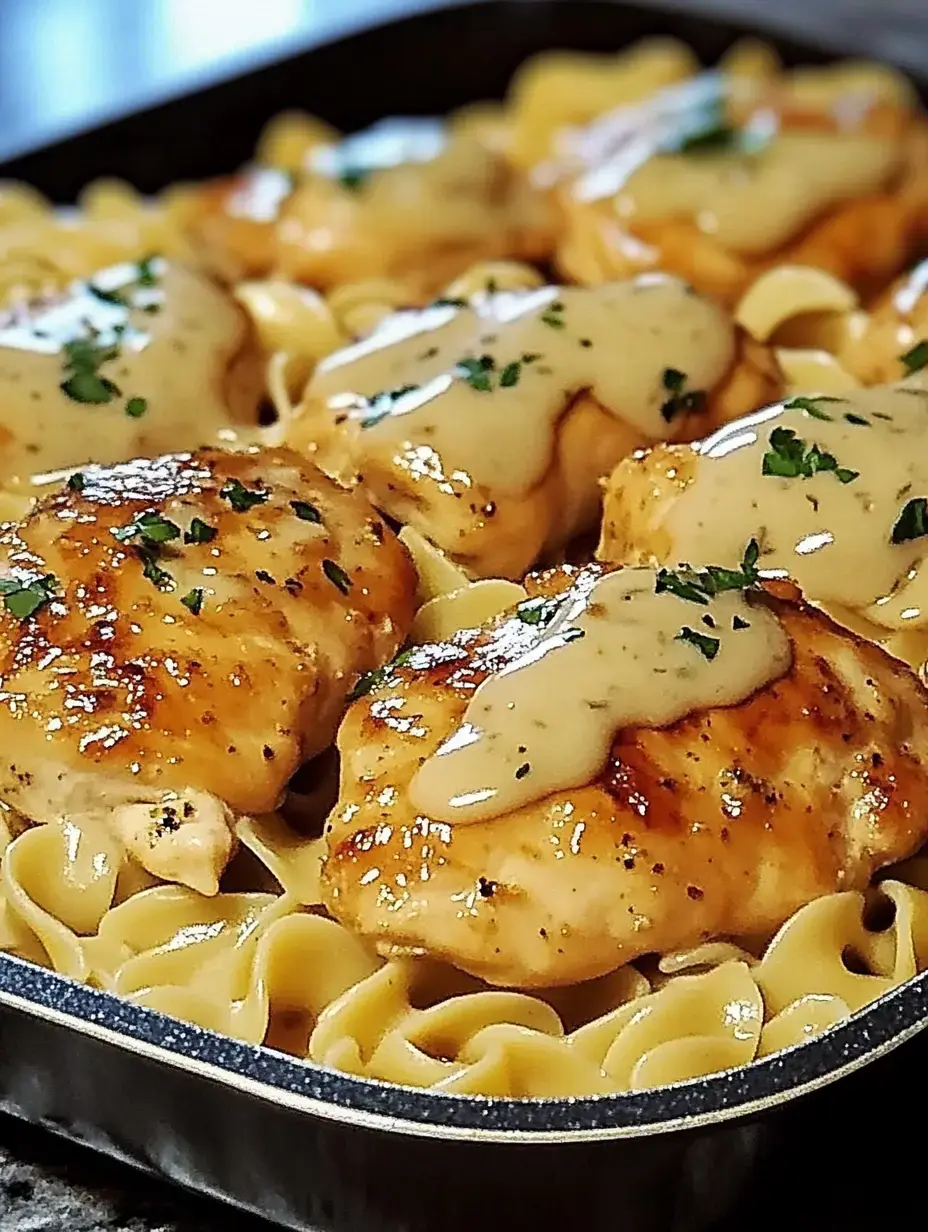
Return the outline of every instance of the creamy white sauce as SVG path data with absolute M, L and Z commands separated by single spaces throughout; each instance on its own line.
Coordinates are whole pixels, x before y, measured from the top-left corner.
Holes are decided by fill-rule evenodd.
M 393 315 L 370 338 L 323 359 L 308 389 L 307 399 L 325 404 L 336 417 L 357 421 L 373 446 L 387 438 L 401 447 L 426 446 L 438 452 L 447 473 L 461 470 L 487 486 L 506 491 L 525 491 L 542 478 L 550 462 L 556 422 L 579 392 L 588 390 L 604 408 L 637 429 L 644 440 L 671 439 L 683 416 L 669 418 L 661 411 L 670 396 L 664 376 L 670 370 L 685 374 L 687 391 L 709 391 L 725 376 L 734 356 L 733 328 L 725 313 L 677 279 L 663 275 L 646 275 L 633 280 L 591 288 L 547 286 L 536 290 L 482 295 L 469 304 L 443 304 Z M 493 365 L 484 371 L 472 368 L 486 355 Z
M 854 131 L 781 130 L 778 114 L 762 103 L 738 123 L 739 140 L 674 152 L 679 143 L 727 124 L 724 80 L 716 74 L 708 74 L 660 92 L 642 104 L 620 108 L 596 120 L 588 129 L 566 135 L 563 161 L 551 176 L 572 178 L 570 194 L 581 202 L 612 198 L 616 215 L 630 225 L 682 217 L 689 220 L 730 249 L 746 254 L 760 254 L 780 247 L 819 214 L 839 203 L 883 186 L 901 164 L 900 144 Z
M 665 727 L 696 711 L 737 704 L 790 669 L 791 643 L 779 620 L 761 603 L 751 602 L 739 591 L 727 591 L 702 605 L 656 589 L 657 571 L 647 568 L 629 568 L 601 576 L 594 570 L 581 572 L 573 588 L 553 601 L 557 613 L 538 633 L 537 641 L 480 684 L 455 731 L 417 771 L 409 789 L 413 806 L 427 817 L 454 822 L 475 822 L 501 815 L 554 792 L 590 783 L 603 768 L 617 731 L 631 726 Z M 702 649 L 681 635 L 687 629 L 692 638 L 708 639 Z
M 229 366 L 246 341 L 247 324 L 239 309 L 207 279 L 189 270 L 157 260 L 153 264 L 154 286 L 139 285 L 139 266 L 128 264 L 101 271 L 89 281 L 105 293 L 125 295 L 128 308 L 95 295 L 83 281 L 73 284 L 64 296 L 0 316 L 0 480 L 10 484 L 36 474 L 92 461 L 110 463 L 211 442 L 232 419 L 254 418 L 258 393 L 254 381 L 249 403 L 249 381 L 230 382 Z M 99 365 L 98 375 L 115 385 L 119 392 L 106 403 L 79 402 L 61 388 L 70 375 L 66 345 L 80 339 L 116 347 L 119 355 Z M 144 398 L 145 410 L 136 418 L 126 412 L 131 398 Z
M 910 502 L 928 498 L 928 384 L 916 377 L 896 385 L 859 390 L 847 399 L 813 399 L 816 410 L 827 421 L 788 403 L 767 408 L 730 424 L 694 447 L 700 457 L 694 479 L 670 509 L 665 523 L 671 537 L 671 558 L 734 565 L 740 558 L 746 536 L 757 536 L 761 548 L 760 567 L 767 573 L 792 577 L 811 600 L 855 612 L 890 630 L 928 622 L 928 579 L 925 568 L 928 540 L 925 534 L 893 543 L 894 530 Z M 791 430 L 806 446 L 831 454 L 843 472 L 858 472 L 855 478 L 843 483 L 832 470 L 794 479 L 764 474 L 764 455 L 772 451 L 771 435 L 778 429 Z

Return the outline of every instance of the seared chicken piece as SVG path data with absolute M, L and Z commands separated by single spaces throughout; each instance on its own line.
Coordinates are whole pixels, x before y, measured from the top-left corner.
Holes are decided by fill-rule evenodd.
M 928 186 L 928 128 L 914 100 L 896 87 L 881 91 L 875 82 L 821 82 L 821 90 L 797 94 L 786 81 L 731 81 L 710 73 L 661 91 L 637 106 L 620 107 L 565 138 L 563 159 L 551 168 L 564 218 L 556 264 L 573 280 L 589 284 L 631 275 L 644 269 L 671 270 L 726 303 L 734 303 L 763 270 L 784 263 L 818 266 L 866 292 L 882 285 L 905 265 L 924 239 Z
M 540 557 L 549 559 L 575 536 L 595 526 L 601 505 L 600 480 L 621 457 L 653 439 L 691 437 L 763 403 L 781 392 L 781 374 L 769 351 L 736 331 L 728 315 L 675 279 L 654 275 L 598 288 L 556 288 L 477 296 L 469 303 L 439 300 L 427 310 L 394 314 L 367 339 L 323 359 L 309 385 L 289 439 L 296 448 L 311 452 L 323 468 L 348 483 L 357 476 L 375 504 L 396 521 L 413 526 L 472 576 L 520 578 Z
M 0 798 L 33 822 L 104 813 L 136 859 L 156 876 L 213 894 L 231 849 L 230 813 L 273 810 L 297 765 L 329 746 L 355 680 L 397 652 L 412 619 L 415 575 L 405 551 L 360 494 L 344 490 L 287 449 L 231 453 L 205 449 L 107 468 L 94 466 L 74 474 L 65 488 L 41 501 L 23 523 L 4 527 L 0 622 Z
M 99 270 L 88 282 L 76 282 L 63 294 L 0 314 L 0 483 L 94 461 L 107 463 L 215 442 L 221 429 L 256 421 L 263 383 L 245 314 L 233 301 L 199 272 L 157 259 Z
M 662 729 L 637 725 L 616 732 L 603 767 L 585 786 L 556 791 L 488 820 L 435 821 L 410 802 L 418 767 L 459 727 L 476 687 L 526 653 L 526 616 L 502 617 L 483 629 L 461 632 L 448 644 L 423 647 L 348 712 L 339 734 L 342 768 L 340 799 L 331 817 L 323 890 L 329 910 L 349 928 L 374 940 L 384 953 L 417 953 L 445 960 L 496 985 L 530 988 L 585 981 L 649 952 L 687 948 L 709 938 L 768 935 L 805 902 L 832 891 L 864 887 L 879 868 L 914 852 L 928 834 L 928 772 L 919 750 L 928 747 L 928 698 L 919 682 L 891 658 L 798 603 L 766 597 L 755 601 L 773 610 L 792 645 L 792 666 L 738 705 L 698 710 Z M 555 595 L 600 566 L 575 573 L 559 569 L 534 581 L 538 594 Z M 565 743 L 577 735 L 564 721 L 565 696 L 551 696 L 546 701 Z M 603 687 L 634 665 L 616 660 L 603 668 Z M 699 606 L 681 600 L 680 605 L 698 622 Z M 704 667 L 709 680 L 722 657 Z
M 413 303 L 422 302 L 477 261 L 503 258 L 543 260 L 553 248 L 554 213 L 548 201 L 499 155 L 465 133 L 447 137 L 428 123 L 423 131 L 414 123 L 410 133 L 397 132 L 388 120 L 383 127 L 310 152 L 310 163 L 297 178 L 269 168 L 257 168 L 205 186 L 186 205 L 188 234 L 216 272 L 230 280 L 274 272 L 321 289 L 363 279 L 391 278 L 405 287 Z
M 841 361 L 865 386 L 900 380 L 910 367 L 924 367 L 928 354 L 928 262 L 923 261 L 887 291 L 874 304 L 865 327 L 859 335 L 851 337 L 839 355 Z M 911 355 L 911 364 L 905 363 L 901 357 Z M 915 350 L 921 344 L 922 354 Z

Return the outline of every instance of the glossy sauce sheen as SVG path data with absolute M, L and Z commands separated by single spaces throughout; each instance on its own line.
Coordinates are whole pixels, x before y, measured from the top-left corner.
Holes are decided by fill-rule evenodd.
M 707 391 L 723 377 L 734 357 L 734 330 L 723 312 L 673 277 L 646 275 L 634 280 L 593 288 L 544 287 L 536 291 L 486 294 L 469 305 L 439 303 L 427 309 L 397 314 L 369 338 L 322 361 L 309 387 L 307 399 L 326 404 L 335 415 L 360 421 L 373 442 L 387 438 L 404 447 L 410 443 L 438 452 L 447 473 L 463 473 L 492 489 L 507 492 L 525 492 L 543 477 L 553 452 L 555 424 L 577 394 L 587 389 L 602 406 L 652 440 L 671 438 L 676 426 L 660 412 L 669 395 L 663 376 L 669 369 L 685 374 L 687 391 Z M 477 388 L 461 362 L 490 356 L 494 367 L 483 371 L 488 389 Z
M 816 414 L 786 402 L 733 422 L 693 448 L 700 458 L 695 477 L 670 510 L 666 524 L 671 537 L 673 559 L 735 564 L 740 559 L 746 535 L 756 534 L 761 544 L 760 568 L 793 578 L 809 599 L 857 612 L 885 628 L 896 629 L 928 620 L 928 579 L 923 563 L 928 545 L 925 534 L 893 544 L 893 529 L 909 501 L 928 497 L 928 387 L 917 378 L 900 384 L 856 391 L 851 399 L 815 399 Z M 839 467 L 858 475 L 844 483 L 830 470 L 794 479 L 764 474 L 764 455 L 771 451 L 771 434 L 778 428 L 789 429 L 810 448 L 813 444 L 832 455 Z
M 556 791 L 581 786 L 594 780 L 601 771 L 617 731 L 630 727 L 666 727 L 694 711 L 737 704 L 790 669 L 790 642 L 775 616 L 737 592 L 722 593 L 703 605 L 657 590 L 655 569 L 625 569 L 600 578 L 584 573 L 557 606 L 556 615 L 529 647 L 480 685 L 456 730 L 423 765 L 411 783 L 412 804 L 426 815 L 443 821 L 479 821 L 511 811 Z M 680 634 L 684 627 L 717 640 L 712 659 Z
M 746 254 L 766 253 L 782 245 L 820 213 L 838 203 L 881 187 L 899 166 L 900 152 L 894 143 L 851 131 L 780 131 L 776 112 L 763 107 L 745 120 L 742 143 L 721 143 L 679 152 L 667 152 L 690 134 L 698 136 L 692 116 L 706 113 L 705 132 L 720 122 L 711 112 L 724 104 L 721 79 L 712 73 L 664 91 L 640 106 L 621 108 L 596 121 L 590 128 L 569 138 L 563 167 L 585 166 L 571 186 L 572 195 L 585 202 L 612 197 L 616 215 L 630 225 L 675 217 L 689 218 L 728 249 Z
M 108 463 L 205 443 L 236 418 L 255 417 L 257 389 L 249 405 L 229 387 L 229 366 L 247 342 L 247 323 L 238 307 L 206 278 L 185 268 L 158 260 L 151 264 L 156 275 L 152 286 L 138 285 L 139 266 L 129 264 L 102 271 L 91 281 L 106 293 L 126 295 L 128 308 L 96 296 L 85 283 L 75 283 L 64 297 L 9 313 L 0 320 L 0 476 L 7 481 L 86 462 Z M 77 401 L 60 388 L 69 375 L 65 345 L 79 339 L 118 346 L 119 356 L 100 365 L 99 376 L 113 382 L 120 392 L 105 404 Z M 125 410 L 132 397 L 145 398 L 146 410 L 136 419 Z

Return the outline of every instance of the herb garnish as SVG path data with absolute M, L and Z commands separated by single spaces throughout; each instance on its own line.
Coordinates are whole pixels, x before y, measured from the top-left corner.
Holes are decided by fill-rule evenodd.
M 125 412 L 128 417 L 136 419 L 142 417 L 146 412 L 148 408 L 147 398 L 135 396 L 128 399 L 125 408 Z
M 922 496 L 909 500 L 903 508 L 892 530 L 891 537 L 891 544 L 900 544 L 924 536 L 928 533 L 928 500 Z
M 102 364 L 118 357 L 119 347 L 112 345 L 100 345 L 91 338 L 78 338 L 64 344 L 63 349 L 66 379 L 60 383 L 61 390 L 74 401 L 91 404 L 106 404 L 120 396 L 121 391 L 115 383 L 103 376 L 98 371 Z
M 740 136 L 739 130 L 720 120 L 715 120 L 702 129 L 690 133 L 681 139 L 675 146 L 673 152 L 688 154 L 721 151 L 733 148 L 738 143 Z
M 173 589 L 175 583 L 172 575 L 158 565 L 159 551 L 157 545 L 140 544 L 135 547 L 135 551 L 143 563 L 143 576 L 161 590 Z
M 684 567 L 677 571 L 659 569 L 655 583 L 655 593 L 669 592 L 682 599 L 704 605 L 708 604 L 709 599 L 727 591 L 748 589 L 756 585 L 759 579 L 757 564 L 759 557 L 759 545 L 753 537 L 745 548 L 740 568 L 734 570 L 711 565 L 702 571 Z
M 906 369 L 907 375 L 911 375 L 919 371 L 928 365 L 928 340 L 924 339 L 916 344 L 907 352 L 899 356 L 900 361 Z
M 821 409 L 820 403 L 831 403 L 845 401 L 844 399 L 825 395 L 816 397 L 795 397 L 784 403 L 784 409 L 799 409 L 816 419 L 824 421 L 833 422 L 835 418 Z
M 195 588 L 190 590 L 187 594 L 181 597 L 180 602 L 195 616 L 199 616 L 202 608 L 204 592 L 202 588 Z
M 457 362 L 456 370 L 471 387 L 480 392 L 490 392 L 492 388 L 490 375 L 495 368 L 495 361 L 492 356 L 484 355 L 478 358 L 465 358 Z
M 75 472 L 67 479 L 67 488 L 72 491 L 81 492 L 84 490 L 85 482 L 85 475 L 81 472 Z
M 464 308 L 468 306 L 468 300 L 461 298 L 456 298 L 440 297 L 432 301 L 431 307 L 445 307 Z
M 394 670 L 405 665 L 413 654 L 413 648 L 401 652 L 389 663 L 362 676 L 357 682 L 347 696 L 346 701 L 352 702 L 380 687 L 390 678 Z
M 834 455 L 821 450 L 817 444 L 807 445 L 792 429 L 777 427 L 772 432 L 769 439 L 771 449 L 763 455 L 762 470 L 763 475 L 790 478 L 810 478 L 818 472 L 831 472 L 844 485 L 859 477 L 859 472 L 840 467 Z
M 540 319 L 544 324 L 552 328 L 561 329 L 565 328 L 565 323 L 562 316 L 565 307 L 562 301 L 555 301 L 549 305 L 541 316 Z
M 138 276 L 137 280 L 140 286 L 147 287 L 153 287 L 157 286 L 157 276 L 154 269 L 154 264 L 157 259 L 156 255 L 151 255 L 141 260 L 138 264 Z
M 189 529 L 184 534 L 184 544 L 204 544 L 212 541 L 218 533 L 217 529 L 213 527 L 198 517 L 194 517 L 191 521 Z
M 521 373 L 521 361 L 513 361 L 505 366 L 500 375 L 499 383 L 501 387 L 510 387 L 514 386 L 518 383 Z
M 550 623 L 556 614 L 562 602 L 559 598 L 548 598 L 537 596 L 521 601 L 515 609 L 515 616 L 523 623 L 543 627 Z
M 515 777 L 518 781 L 525 777 L 530 773 L 531 769 L 530 763 L 526 762 L 520 765 L 515 772 Z
M 329 581 L 344 595 L 348 595 L 352 587 L 352 582 L 347 573 L 335 562 L 327 558 L 322 560 L 322 569 Z
M 181 528 L 152 510 L 141 514 L 130 523 L 124 526 L 113 528 L 110 533 L 121 543 L 137 537 L 150 544 L 163 544 L 181 536 Z
M 341 172 L 338 178 L 341 185 L 346 189 L 353 192 L 359 190 L 366 181 L 370 173 L 368 170 L 356 168 L 348 168 Z
M 33 615 L 53 598 L 59 587 L 59 582 L 53 574 L 47 574 L 28 583 L 15 579 L 6 578 L 0 579 L 0 593 L 3 597 L 4 608 L 12 615 L 22 621 Z
M 678 414 L 690 412 L 702 412 L 706 405 L 706 392 L 699 390 L 686 391 L 687 375 L 681 371 L 673 368 L 665 368 L 662 375 L 663 388 L 671 395 L 661 405 L 661 415 L 666 422 L 672 421 Z
M 220 489 L 220 497 L 227 500 L 235 512 L 246 512 L 256 505 L 266 502 L 269 496 L 268 491 L 253 490 L 246 488 L 237 478 L 229 481 Z
M 130 306 L 124 294 L 117 290 L 106 290 L 97 286 L 92 282 L 88 282 L 86 285 L 89 292 L 96 298 L 103 302 L 125 308 Z
M 374 426 L 391 413 L 393 403 L 403 396 L 418 389 L 418 385 L 407 384 L 391 391 L 381 391 L 368 398 L 368 412 L 361 422 L 362 428 L 366 429 Z
M 674 640 L 680 640 L 694 645 L 707 660 L 712 661 L 716 656 L 720 646 L 720 639 L 699 633 L 688 626 L 684 626 Z
M 322 517 L 318 509 L 312 504 L 306 501 L 292 500 L 290 505 L 297 517 L 301 520 L 315 524 L 322 524 Z

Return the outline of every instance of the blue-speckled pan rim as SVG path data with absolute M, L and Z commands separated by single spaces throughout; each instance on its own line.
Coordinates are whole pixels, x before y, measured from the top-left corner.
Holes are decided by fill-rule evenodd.
M 436 1093 L 354 1077 L 168 1017 L 8 955 L 0 955 L 0 1004 L 142 1056 L 327 1121 L 416 1137 L 541 1144 L 623 1139 L 705 1127 L 767 1111 L 847 1076 L 909 1040 L 928 1024 L 928 972 L 918 976 L 812 1040 L 736 1070 L 650 1091 L 580 1098 L 519 1100 Z

